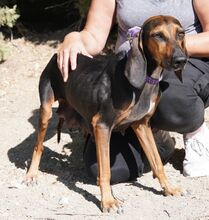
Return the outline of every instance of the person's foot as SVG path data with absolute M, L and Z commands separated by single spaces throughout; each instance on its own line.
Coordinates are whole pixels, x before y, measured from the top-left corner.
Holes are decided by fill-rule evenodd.
M 205 123 L 203 123 L 203 125 L 197 130 L 191 133 L 184 135 L 185 153 L 185 157 L 183 163 L 183 175 L 186 176 L 194 177 L 205 176 L 209 175 L 209 130 Z

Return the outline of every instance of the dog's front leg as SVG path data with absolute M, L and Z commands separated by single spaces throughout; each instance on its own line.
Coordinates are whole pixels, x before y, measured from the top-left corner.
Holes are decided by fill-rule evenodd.
M 98 171 L 97 184 L 100 188 L 101 194 L 101 208 L 103 212 L 110 212 L 113 210 L 119 212 L 123 211 L 122 210 L 122 202 L 116 199 L 113 195 L 111 190 L 110 181 L 111 176 L 110 167 L 109 143 L 110 141 L 110 128 L 109 128 L 103 123 L 99 122 L 99 121 L 98 117 L 94 117 L 92 125 L 93 125 L 94 134 L 96 145 L 97 159 L 98 167 Z
M 146 155 L 152 169 L 154 178 L 155 177 L 157 177 L 164 191 L 165 195 L 180 195 L 182 191 L 178 188 L 171 186 L 171 185 L 168 181 L 166 176 L 164 172 L 164 168 L 158 151 L 154 140 L 153 134 L 147 120 L 145 119 L 142 123 L 133 125 L 132 127 L 137 136 L 140 143 Z

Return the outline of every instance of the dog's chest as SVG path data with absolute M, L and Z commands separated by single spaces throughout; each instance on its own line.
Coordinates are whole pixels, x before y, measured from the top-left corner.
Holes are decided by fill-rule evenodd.
M 156 106 L 156 101 L 152 100 L 150 100 L 149 109 L 148 108 L 147 114 L 151 114 L 154 110 Z
M 150 116 L 151 117 L 154 112 L 155 109 L 158 101 L 159 91 L 159 86 L 157 85 L 154 86 L 149 84 L 146 84 L 138 100 L 135 100 L 135 104 L 130 111 L 129 115 L 122 121 L 121 120 L 120 126 L 124 125 L 128 124 L 127 125 L 140 120 L 146 116 Z

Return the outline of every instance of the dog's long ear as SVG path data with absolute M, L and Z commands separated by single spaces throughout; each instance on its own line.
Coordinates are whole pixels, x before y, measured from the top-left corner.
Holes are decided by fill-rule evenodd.
M 131 48 L 129 52 L 125 69 L 125 75 L 131 85 L 138 89 L 141 88 L 144 83 L 146 78 L 147 64 L 146 59 L 143 52 L 142 41 L 142 30 L 131 40 L 130 45 L 131 43 Z
M 143 47 L 143 37 L 142 39 L 143 34 L 143 30 L 142 28 L 140 32 L 139 33 L 139 37 L 138 35 L 139 41 L 139 46 L 140 50 L 143 52 L 144 60 L 145 58 Z

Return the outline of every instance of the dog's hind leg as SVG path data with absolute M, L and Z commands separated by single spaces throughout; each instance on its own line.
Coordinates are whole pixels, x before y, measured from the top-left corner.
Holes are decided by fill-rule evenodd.
M 43 143 L 46 133 L 48 125 L 49 120 L 52 116 L 52 105 L 54 102 L 54 94 L 52 88 L 49 86 L 44 93 L 40 93 L 41 104 L 40 108 L 39 117 L 39 124 L 38 133 L 37 142 L 34 148 L 31 164 L 26 176 L 25 182 L 26 184 L 30 184 L 36 182 L 38 173 L 38 170 L 42 154 L 43 150 Z
M 166 176 L 164 172 L 164 168 L 159 154 L 154 139 L 150 126 L 149 127 L 148 123 L 146 119 L 142 123 L 133 125 L 132 127 L 146 155 L 151 167 L 153 172 L 153 176 L 158 178 L 159 181 L 162 188 L 163 188 L 165 196 L 166 195 L 179 195 L 182 193 L 181 192 L 180 188 L 174 187 L 169 183 Z

